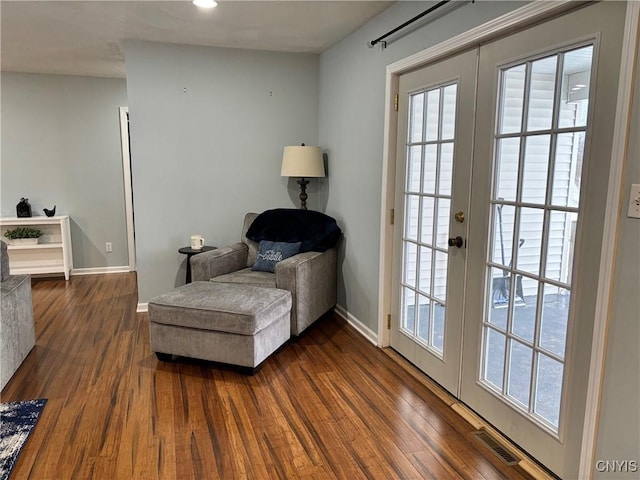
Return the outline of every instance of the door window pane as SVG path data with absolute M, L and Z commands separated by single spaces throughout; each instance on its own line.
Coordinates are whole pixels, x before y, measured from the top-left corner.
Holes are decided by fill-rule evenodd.
M 492 257 L 492 262 L 506 267 L 510 267 L 512 262 L 512 252 L 515 212 L 515 207 L 508 205 L 498 204 L 494 206 L 494 225 L 492 235 L 493 240 Z
M 541 321 L 540 340 L 540 346 L 549 352 L 556 355 L 561 358 L 564 358 L 566 339 L 567 327 L 569 315 L 570 296 L 570 291 L 551 285 L 544 285 L 543 309 Z
M 419 205 L 419 201 L 420 197 L 416 195 L 407 195 L 406 205 L 406 209 L 405 216 L 406 214 L 405 225 L 405 238 L 412 240 L 417 241 L 418 221 Z
M 442 303 L 436 302 L 434 305 L 434 314 L 431 345 L 438 351 L 443 352 L 444 346 L 445 320 L 445 307 Z
M 424 172 L 422 193 L 433 194 L 435 193 L 437 169 L 437 145 L 433 144 L 424 146 Z
M 533 62 L 531 64 L 531 78 L 529 90 L 529 99 L 528 112 L 527 131 L 544 130 L 550 129 L 552 124 L 556 77 L 557 55 L 553 55 Z
M 417 259 L 417 244 L 410 242 L 404 242 L 405 247 L 404 258 L 404 271 L 403 280 L 406 285 L 414 287 L 416 281 Z
M 448 248 L 449 228 L 450 212 L 450 199 L 439 198 L 437 202 L 437 231 L 436 246 L 443 248 Z
M 510 352 L 509 367 L 508 395 L 528 409 L 531 387 L 531 377 L 533 357 L 533 350 L 529 347 L 515 340 L 510 340 L 511 347 Z
M 509 302 L 511 286 L 511 277 L 508 271 L 496 268 L 491 268 L 489 283 L 491 289 L 489 298 L 490 300 L 487 321 L 492 324 L 504 330 L 507 330 L 507 319 L 509 311 Z
M 447 275 L 448 254 L 440 251 L 435 251 L 435 267 L 433 283 L 433 293 L 434 297 L 444 302 L 446 299 Z
M 426 294 L 431 294 L 432 263 L 432 256 L 433 250 L 428 247 L 420 247 L 420 270 L 419 283 L 418 287 L 420 291 Z
M 428 342 L 429 336 L 431 309 L 431 303 L 430 299 L 423 295 L 418 294 L 418 299 L 419 305 L 418 314 L 417 337 L 425 342 Z
M 455 117 L 456 109 L 457 87 L 456 83 L 443 88 L 443 101 L 442 124 L 442 134 L 441 136 L 443 140 L 449 140 L 454 138 L 455 132 Z
M 555 159 L 552 188 L 552 204 L 555 206 L 564 206 L 577 208 L 579 204 L 580 194 L 582 165 L 584 152 L 585 132 L 577 132 L 573 133 L 565 133 L 557 135 Z
M 588 107 L 593 50 L 593 46 L 589 45 L 566 53 L 564 54 L 562 88 L 560 107 L 559 126 L 562 127 L 586 126 Z
M 502 71 L 502 81 L 500 123 L 500 128 L 499 132 L 503 134 L 508 133 L 513 133 L 521 131 L 524 98 L 525 76 L 526 67 L 524 64 L 508 69 Z
M 550 135 L 534 135 L 526 138 L 525 149 L 522 185 L 522 202 L 540 204 L 545 204 L 547 183 L 547 176 L 549 163 Z
M 546 263 L 544 277 L 567 284 L 571 283 L 572 264 L 574 255 L 576 226 L 577 220 L 577 213 L 573 212 L 559 211 L 552 211 L 550 217 Z
M 425 141 L 434 141 L 439 139 L 439 128 L 440 106 L 440 89 L 436 88 L 427 92 L 427 103 L 426 132 Z
M 421 236 L 421 242 L 433 246 L 434 224 L 434 197 L 423 196 L 422 199 L 422 213 Z
M 416 303 L 415 299 L 416 295 L 414 291 L 406 287 L 402 287 L 402 318 L 401 327 L 405 330 L 412 334 L 413 334 L 415 326 L 415 317 L 416 309 L 415 307 Z
M 557 428 L 559 424 L 559 418 L 563 376 L 563 364 L 539 352 L 538 356 L 537 383 L 536 396 L 534 408 L 536 413 L 547 421 L 553 426 Z
M 501 333 L 496 331 L 491 328 L 486 328 L 486 334 L 484 360 L 484 370 L 482 378 L 500 391 L 502 391 L 503 387 L 505 352 L 506 337 Z
M 512 332 L 515 336 L 532 343 L 534 339 L 536 320 L 536 305 L 538 285 L 538 281 L 519 275 L 515 275 L 512 282 L 514 292 L 513 305 L 514 303 L 513 315 Z M 526 298 L 525 291 L 527 292 Z
M 420 192 L 420 181 L 422 157 L 422 146 L 415 146 L 409 147 L 408 169 L 407 176 L 407 191 L 412 192 Z
M 495 167 L 497 174 L 495 192 L 495 198 L 510 201 L 515 201 L 516 197 L 518 178 L 518 172 L 520 149 L 520 138 L 504 138 L 497 141 L 496 163 Z
M 423 93 L 410 96 L 410 114 L 409 137 L 410 144 L 422 141 L 423 137 L 423 124 L 424 110 L 425 94 Z
M 441 195 L 451 195 L 453 168 L 453 143 L 443 143 L 441 146 L 438 193 Z
M 520 208 L 519 231 L 519 239 L 515 253 L 517 269 L 523 271 L 538 275 L 540 268 L 541 246 L 542 238 L 541 234 L 544 224 L 544 210 L 536 208 Z

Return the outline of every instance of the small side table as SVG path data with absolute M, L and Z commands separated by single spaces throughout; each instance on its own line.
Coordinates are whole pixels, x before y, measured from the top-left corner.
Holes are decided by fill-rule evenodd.
M 179 253 L 188 255 L 187 256 L 186 281 L 187 284 L 191 283 L 192 279 L 191 278 L 191 270 L 190 261 L 191 257 L 197 254 L 216 249 L 218 247 L 212 246 L 204 246 L 200 249 L 197 250 L 193 249 L 189 246 L 190 247 L 183 247 L 178 250 Z

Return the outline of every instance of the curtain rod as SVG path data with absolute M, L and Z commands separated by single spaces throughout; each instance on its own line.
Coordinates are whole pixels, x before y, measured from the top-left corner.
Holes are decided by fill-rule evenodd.
M 372 47 L 379 43 L 389 36 L 393 34 L 411 24 L 428 14 L 450 2 L 452 0 L 443 0 L 421 13 L 412 18 L 399 26 L 393 29 L 381 36 L 369 42 L 369 46 Z

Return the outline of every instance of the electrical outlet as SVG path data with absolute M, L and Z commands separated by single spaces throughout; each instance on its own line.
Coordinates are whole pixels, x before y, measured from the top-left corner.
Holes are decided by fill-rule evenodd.
M 635 218 L 640 218 L 640 184 L 632 184 L 631 187 L 628 212 L 628 217 Z
M 112 242 L 106 242 L 105 245 L 105 252 L 107 253 L 111 253 L 113 251 L 112 248 Z

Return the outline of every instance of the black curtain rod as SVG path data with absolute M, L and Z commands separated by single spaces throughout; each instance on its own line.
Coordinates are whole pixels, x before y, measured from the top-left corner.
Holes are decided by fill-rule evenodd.
M 391 35 L 402 29 L 418 20 L 424 16 L 432 12 L 450 2 L 452 0 L 443 0 L 421 13 L 412 18 L 401 25 L 391 30 L 385 34 L 381 36 L 376 39 L 369 42 L 370 47 L 372 47 L 386 38 Z

